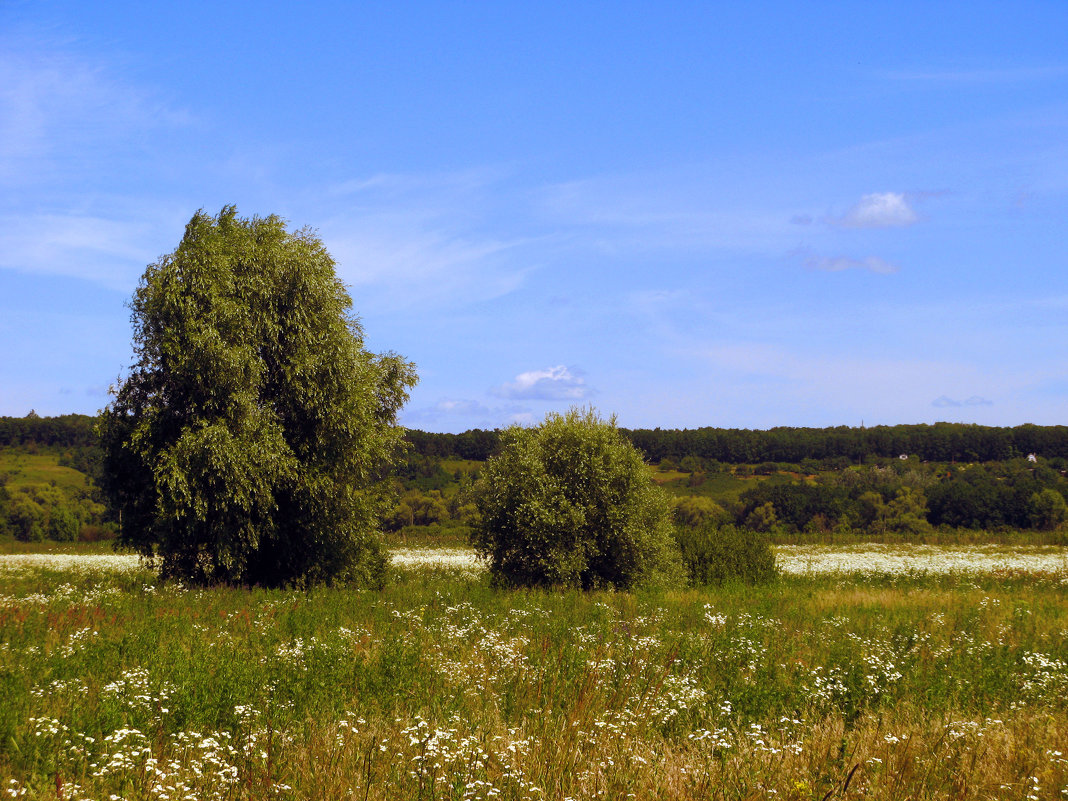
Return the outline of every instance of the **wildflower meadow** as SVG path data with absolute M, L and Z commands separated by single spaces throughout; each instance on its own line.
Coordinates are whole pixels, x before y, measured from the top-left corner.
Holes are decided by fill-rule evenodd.
M 320 588 L 310 591 L 199 589 L 161 583 L 132 556 L 8 555 L 0 562 L 0 797 L 34 799 L 554 799 L 832 799 L 1068 798 L 1068 571 L 1063 550 L 946 549 L 929 553 L 884 547 L 779 549 L 782 576 L 774 584 L 652 592 L 509 591 L 493 589 L 479 562 L 464 550 L 395 552 L 392 581 L 381 591 Z

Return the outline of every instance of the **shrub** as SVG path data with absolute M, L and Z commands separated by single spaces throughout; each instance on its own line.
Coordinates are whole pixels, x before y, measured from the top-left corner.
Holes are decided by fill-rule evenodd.
M 679 527 L 676 531 L 676 536 L 685 566 L 694 585 L 720 584 L 731 581 L 738 581 L 750 584 L 766 583 L 778 576 L 774 556 L 766 534 L 730 525 L 720 527 L 710 524 L 699 528 Z
M 587 589 L 680 584 L 685 575 L 672 533 L 672 507 L 667 497 L 653 482 L 639 452 L 617 430 L 614 418 L 603 422 L 593 410 L 571 410 L 566 415 L 550 414 L 540 426 L 532 428 L 512 427 L 505 432 L 502 452 L 489 460 L 472 492 L 480 516 L 470 537 L 477 550 L 489 559 L 492 576 L 500 586 L 567 586 Z

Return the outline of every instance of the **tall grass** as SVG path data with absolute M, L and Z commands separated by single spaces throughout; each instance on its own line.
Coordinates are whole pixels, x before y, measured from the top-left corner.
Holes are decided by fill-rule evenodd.
M 1053 798 L 1068 790 L 1068 588 L 1057 577 L 1009 576 L 782 577 L 776 584 L 640 594 L 492 590 L 485 579 L 446 570 L 402 571 L 382 593 L 329 589 L 295 592 L 157 586 L 147 573 L 90 574 L 24 570 L 0 572 L 0 777 L 0 793 L 29 799 L 124 798 L 590 799 L 643 798 Z

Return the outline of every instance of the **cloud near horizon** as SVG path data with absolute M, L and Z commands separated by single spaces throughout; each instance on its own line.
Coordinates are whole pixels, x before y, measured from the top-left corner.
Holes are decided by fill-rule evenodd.
M 592 394 L 592 388 L 587 385 L 580 371 L 571 369 L 562 365 L 520 373 L 514 380 L 492 390 L 493 394 L 503 398 L 529 400 L 582 400 Z

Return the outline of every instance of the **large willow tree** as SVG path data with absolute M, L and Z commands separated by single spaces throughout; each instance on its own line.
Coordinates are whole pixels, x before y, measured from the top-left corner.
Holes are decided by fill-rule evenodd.
M 105 492 L 121 515 L 121 541 L 159 562 L 162 575 L 202 583 L 237 583 L 276 586 L 342 581 L 380 583 L 386 560 L 377 532 L 378 515 L 386 499 L 383 478 L 403 436 L 395 418 L 416 380 L 414 366 L 394 354 L 369 354 L 349 296 L 323 243 L 309 230 L 290 232 L 280 217 L 242 219 L 228 206 L 215 217 L 197 212 L 176 250 L 148 267 L 131 302 L 135 360 L 101 419 Z

